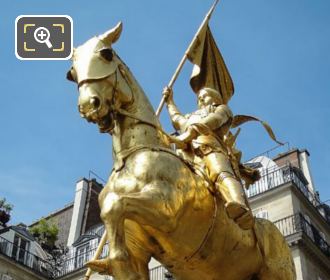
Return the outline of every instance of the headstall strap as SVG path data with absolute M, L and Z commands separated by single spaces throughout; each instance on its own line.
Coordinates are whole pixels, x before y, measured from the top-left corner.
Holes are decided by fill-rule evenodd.
M 182 161 L 182 158 L 178 156 L 175 152 L 167 148 L 150 146 L 146 145 L 140 145 L 127 149 L 125 149 L 117 153 L 117 155 L 122 163 L 116 171 L 119 171 L 124 165 L 125 159 L 127 159 L 130 155 L 139 150 L 145 149 L 157 151 L 161 151 L 169 153 L 181 159 Z M 200 245 L 194 253 L 184 259 L 188 261 L 193 258 L 196 254 L 200 252 L 205 245 L 209 238 L 214 228 L 218 209 L 216 197 L 217 196 L 213 195 L 214 205 L 214 212 L 212 216 L 212 220 L 210 225 Z M 116 108 L 115 109 L 113 105 L 114 110 L 119 114 L 139 121 L 140 122 L 148 125 L 154 128 L 169 137 L 170 137 L 160 126 L 149 121 L 143 119 L 121 108 Z M 118 67 L 115 72 L 116 74 L 116 80 L 113 94 L 111 102 L 114 106 L 113 102 L 117 87 L 117 73 Z M 124 79 L 131 90 L 132 90 L 124 74 L 121 72 L 124 77 Z

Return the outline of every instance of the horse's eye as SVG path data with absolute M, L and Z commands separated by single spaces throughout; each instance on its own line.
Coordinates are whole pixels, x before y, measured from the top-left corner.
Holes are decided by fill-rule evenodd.
M 67 73 L 66 78 L 70 81 L 75 82 L 75 79 L 73 77 L 72 72 L 70 69 Z
M 111 49 L 107 48 L 100 50 L 100 55 L 105 59 L 108 61 L 112 61 L 113 57 L 113 51 Z

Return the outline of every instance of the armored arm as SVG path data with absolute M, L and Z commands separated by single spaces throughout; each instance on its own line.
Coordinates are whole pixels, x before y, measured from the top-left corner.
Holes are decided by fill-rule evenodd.
M 231 111 L 227 105 L 219 105 L 215 110 L 215 111 L 210 113 L 204 118 L 199 122 L 204 125 L 205 125 L 211 129 L 211 130 L 215 130 L 219 128 L 225 124 L 233 118 L 233 115 Z
M 163 93 L 166 97 L 167 108 L 173 125 L 176 130 L 184 130 L 185 126 L 186 126 L 187 120 L 180 112 L 173 100 L 173 94 L 171 89 L 167 87 L 166 87 L 163 92 Z

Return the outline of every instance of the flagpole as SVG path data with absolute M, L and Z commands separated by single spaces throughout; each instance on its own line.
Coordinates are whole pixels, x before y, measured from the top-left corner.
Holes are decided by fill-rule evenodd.
M 107 234 L 106 229 L 103 234 L 99 244 L 92 260 L 97 260 L 101 254 L 104 246 L 105 246 L 107 239 Z M 93 272 L 91 268 L 88 268 L 84 278 L 84 280 L 89 280 L 92 273 Z
M 215 1 L 210 9 L 206 15 L 204 19 L 193 38 L 179 64 L 175 72 L 167 86 L 168 88 L 172 88 L 183 66 L 187 59 L 187 56 L 190 50 L 202 29 L 209 20 L 216 6 L 220 0 L 215 0 Z M 163 95 L 159 105 L 156 112 L 156 116 L 159 117 L 161 111 L 165 103 L 166 96 Z

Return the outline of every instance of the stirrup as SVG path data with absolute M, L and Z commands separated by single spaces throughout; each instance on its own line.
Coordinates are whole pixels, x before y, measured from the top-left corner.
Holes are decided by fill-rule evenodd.
M 242 229 L 247 230 L 245 229 L 250 229 L 253 227 L 254 223 L 254 218 L 250 209 L 244 205 L 237 202 L 227 202 L 225 205 L 226 210 L 229 217 L 230 218 L 234 220 Z

